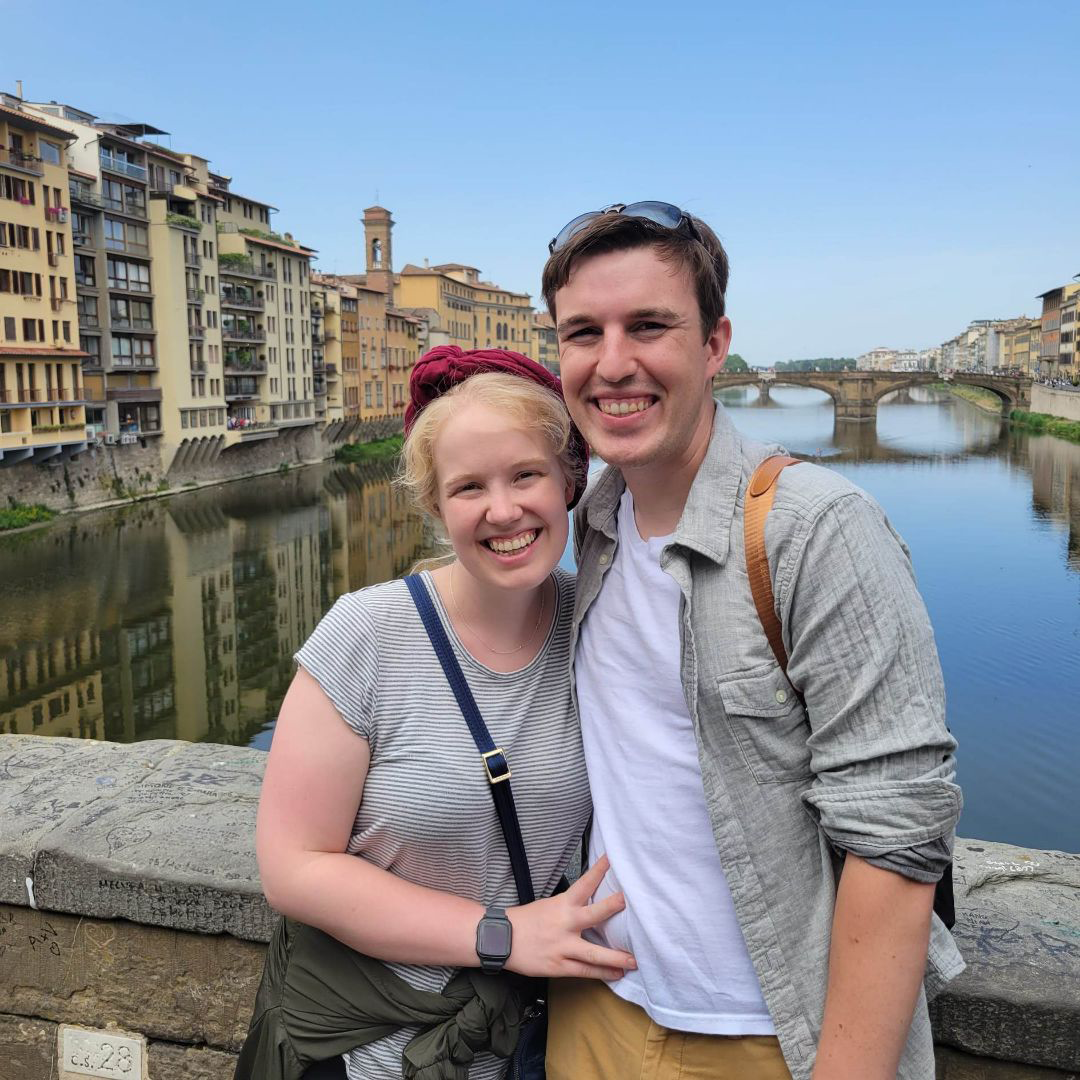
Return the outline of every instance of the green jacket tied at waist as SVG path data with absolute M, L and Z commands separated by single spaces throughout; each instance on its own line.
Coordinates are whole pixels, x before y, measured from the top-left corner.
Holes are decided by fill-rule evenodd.
M 466 968 L 453 977 L 441 993 L 416 990 L 379 961 L 352 950 L 324 932 L 291 920 L 281 919 L 271 939 L 249 1033 L 240 1054 L 234 1080 L 299 1080 L 310 1066 L 386 1036 L 405 1025 L 422 1024 L 426 1029 L 406 1045 L 402 1074 L 405 1080 L 466 1080 L 476 1052 L 487 1051 L 508 1058 L 515 1048 L 524 1014 L 520 1000 L 509 978 Z

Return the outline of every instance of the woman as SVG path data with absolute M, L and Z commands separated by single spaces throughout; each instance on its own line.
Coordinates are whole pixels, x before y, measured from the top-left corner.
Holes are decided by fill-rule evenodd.
M 588 904 L 607 867 L 601 863 L 560 896 L 551 896 L 577 846 L 589 814 L 587 779 L 567 673 L 573 579 L 556 567 L 567 541 L 568 511 L 582 492 L 587 457 L 561 400 L 557 379 L 522 355 L 442 348 L 420 359 L 411 379 L 403 478 L 420 506 L 440 521 L 456 558 L 422 577 L 492 737 L 506 754 L 535 894 L 545 898 L 519 907 L 510 862 L 481 760 L 404 581 L 392 581 L 341 597 L 297 655 L 299 669 L 282 706 L 268 762 L 258 816 L 257 851 L 264 892 L 275 910 L 379 961 L 413 988 L 441 992 L 461 968 L 478 968 L 477 928 L 489 904 L 506 906 L 512 934 L 505 970 L 522 975 L 616 978 L 634 964 L 630 955 L 585 943 L 580 934 L 623 908 L 621 894 Z M 407 1024 L 351 1050 L 345 1057 L 350 1080 L 401 1078 L 403 1054 L 422 1026 Z M 470 1080 L 491 1080 L 505 1075 L 506 1059 L 480 1047 L 468 1067 Z

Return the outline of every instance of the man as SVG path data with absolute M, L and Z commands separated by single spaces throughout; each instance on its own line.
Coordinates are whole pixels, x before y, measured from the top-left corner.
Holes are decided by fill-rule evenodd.
M 710 227 L 667 203 L 642 203 L 581 216 L 553 240 L 542 289 L 557 328 L 563 389 L 574 421 L 608 468 L 577 509 L 575 537 L 579 568 L 574 638 L 576 690 L 594 805 L 588 857 L 611 859 L 605 890 L 625 893 L 627 910 L 605 924 L 602 943 L 632 951 L 639 967 L 614 984 L 570 982 L 553 985 L 549 1080 L 794 1077 L 798 1080 L 928 1079 L 935 1072 L 923 977 L 931 993 L 964 967 L 947 931 L 932 913 L 934 884 L 949 865 L 960 800 L 933 634 L 902 543 L 872 499 L 835 473 L 803 462 L 781 472 L 765 536 L 776 607 L 789 660 L 787 678 L 773 654 L 752 601 L 743 542 L 743 495 L 756 465 L 775 450 L 741 437 L 711 395 L 711 378 L 722 369 L 732 331 L 723 309 L 729 263 Z

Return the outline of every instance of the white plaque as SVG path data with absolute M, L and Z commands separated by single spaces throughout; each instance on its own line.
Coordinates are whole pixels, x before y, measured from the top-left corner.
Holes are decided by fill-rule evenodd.
M 144 1037 L 135 1037 L 108 1031 L 92 1030 L 62 1025 L 59 1032 L 60 1054 L 59 1068 L 61 1077 L 67 1074 L 79 1076 L 101 1077 L 110 1080 L 142 1080 L 146 1041 Z

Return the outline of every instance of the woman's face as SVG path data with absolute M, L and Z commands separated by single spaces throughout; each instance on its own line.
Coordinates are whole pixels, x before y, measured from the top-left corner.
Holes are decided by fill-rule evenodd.
M 541 432 L 521 426 L 520 422 L 491 407 L 475 403 L 465 406 L 445 421 L 433 444 L 437 478 L 438 512 L 463 569 L 482 584 L 511 589 L 534 588 L 543 582 L 562 556 L 568 536 L 567 504 L 574 490 Z

